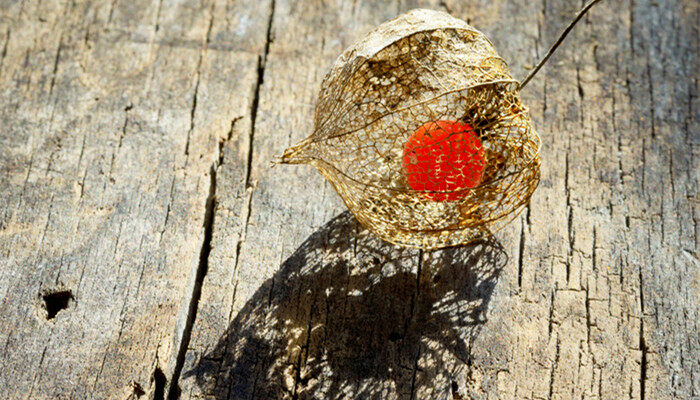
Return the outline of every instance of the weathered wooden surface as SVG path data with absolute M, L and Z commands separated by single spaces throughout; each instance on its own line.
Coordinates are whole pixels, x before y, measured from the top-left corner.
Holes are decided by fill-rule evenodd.
M 0 5 L 0 279 L 0 388 L 6 398 L 194 398 L 619 399 L 700 398 L 700 264 L 698 260 L 698 127 L 698 5 L 696 1 L 606 0 L 593 10 L 542 72 L 522 93 L 543 139 L 542 182 L 524 216 L 493 238 L 470 247 L 427 253 L 388 246 L 359 228 L 322 177 L 307 167 L 268 167 L 272 157 L 309 133 L 316 92 L 326 70 L 341 51 L 373 26 L 414 7 L 446 9 L 488 34 L 517 77 L 538 59 L 582 2 L 552 1 L 297 1 L 138 1 L 84 2 L 24 0 Z M 70 291 L 66 307 L 49 320 L 43 296 L 59 290 Z

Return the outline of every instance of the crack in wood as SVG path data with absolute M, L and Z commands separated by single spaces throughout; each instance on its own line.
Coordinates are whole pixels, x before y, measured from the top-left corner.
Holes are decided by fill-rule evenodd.
M 112 174 L 113 176 L 113 169 L 117 153 L 121 148 L 123 144 L 123 140 L 126 135 L 126 133 L 129 121 L 129 113 L 133 108 L 133 104 L 129 103 L 124 109 L 124 122 L 121 128 L 116 149 L 112 153 L 110 164 L 109 173 L 109 182 L 113 181 Z M 108 183 L 106 181 L 105 185 Z
M 154 387 L 153 396 L 153 400 L 165 400 L 165 391 L 167 383 L 166 377 L 160 367 L 155 367 L 154 371 L 151 379 Z
M 208 261 L 211 251 L 216 202 L 216 177 L 217 169 L 224 161 L 223 147 L 231 139 L 235 125 L 242 117 L 239 116 L 233 119 L 226 137 L 219 142 L 217 159 L 211 167 L 210 176 L 209 194 L 206 202 L 204 224 L 204 239 L 201 252 L 186 322 L 179 348 L 175 366 L 168 392 L 168 399 L 173 400 L 179 398 L 180 392 L 179 383 L 194 324 L 201 295 L 202 285 L 208 269 Z M 264 80 L 264 75 L 267 58 L 271 41 L 271 33 L 276 1 L 272 0 L 268 20 L 265 45 L 262 55 L 258 57 L 257 78 L 251 108 L 251 129 L 249 137 L 248 156 L 245 184 L 247 189 L 251 187 L 250 179 L 252 166 L 252 157 L 254 144 L 255 124 L 259 102 L 259 93 Z M 210 12 L 211 19 L 207 30 L 206 37 L 197 65 L 197 77 L 191 111 L 190 126 L 187 136 L 185 154 L 189 155 L 189 146 L 191 133 L 194 129 L 194 122 L 198 91 L 201 75 L 200 71 L 204 55 L 210 42 L 214 16 L 214 4 L 213 2 Z M 249 197 L 246 224 L 250 213 L 250 195 Z M 242 241 L 241 239 L 237 245 L 237 253 L 239 254 Z
M 257 115 L 259 104 L 260 91 L 264 81 L 265 70 L 266 66 L 271 42 L 273 41 L 272 32 L 273 21 L 275 10 L 275 0 L 271 0 L 270 9 L 266 31 L 266 39 L 262 55 L 258 56 L 257 78 L 254 87 L 250 113 L 251 117 L 251 127 L 249 137 L 249 143 L 245 184 L 246 188 L 251 187 L 251 178 L 253 159 L 253 149 L 256 131 Z
M 571 264 L 573 260 L 574 229 L 573 224 L 573 208 L 571 202 L 571 191 L 569 179 L 570 173 L 569 151 L 567 151 L 565 158 L 565 181 L 566 203 L 566 208 L 568 216 L 567 221 L 567 229 L 569 246 L 567 250 L 566 267 L 566 281 L 567 285 L 570 285 Z M 569 137 L 569 144 L 571 139 Z
M 558 336 L 556 339 L 556 344 L 555 357 L 551 369 L 549 387 L 549 395 L 548 399 L 553 399 L 554 383 L 555 377 L 555 373 L 560 360 L 560 341 Z
M 416 283 L 416 291 L 411 303 L 411 311 L 410 320 L 414 320 L 416 313 L 416 301 L 420 295 L 420 284 L 423 262 L 424 251 L 420 249 L 417 256 Z M 417 373 L 419 369 L 418 362 L 419 364 L 422 343 L 419 342 L 417 347 L 412 369 L 410 393 L 410 400 L 415 399 L 416 389 L 416 383 Z M 422 338 L 422 330 L 420 328 L 418 337 Z
M 525 224 L 526 218 L 521 218 L 521 225 L 519 245 L 518 260 L 517 281 L 518 289 L 522 291 L 522 285 L 523 265 L 525 246 Z
M 48 97 L 50 98 L 52 94 L 54 89 L 57 72 L 61 54 L 63 43 L 63 33 L 60 34 L 58 46 L 54 60 L 52 71 L 52 75 L 51 77 Z
M 211 34 L 213 26 L 215 2 L 212 2 L 210 9 L 210 18 L 203 44 L 200 51 L 195 72 L 196 76 L 192 105 L 190 109 L 190 125 L 187 134 L 184 154 L 189 157 L 189 150 L 191 135 L 195 127 L 195 120 L 201 75 L 201 69 L 204 57 L 211 41 Z M 186 163 L 187 165 L 187 158 Z
M 3 46 L 2 51 L 0 51 L 0 77 L 2 77 L 2 72 L 4 64 L 5 59 L 7 54 L 8 44 L 10 40 L 11 31 L 8 27 L 6 34 L 5 40 Z
M 232 139 L 234 130 L 236 125 L 244 116 L 237 116 L 232 119 L 229 130 L 226 135 L 219 140 L 218 149 L 218 157 L 217 168 L 223 164 L 224 158 L 224 149 L 228 142 Z
M 251 213 L 252 203 L 252 198 L 253 190 L 251 188 L 246 190 L 246 198 L 243 209 L 244 211 L 244 215 L 242 219 L 243 222 L 241 232 L 236 244 L 236 248 L 234 258 L 234 275 L 233 288 L 231 298 L 231 304 L 235 303 L 236 296 L 238 285 L 237 275 L 239 270 L 239 259 L 241 252 L 242 246 L 247 236 L 247 231 Z M 232 307 L 229 314 L 228 319 L 231 320 L 233 319 L 234 308 Z
M 299 353 L 295 367 L 296 372 L 294 378 L 293 391 L 292 396 L 292 400 L 298 400 L 300 391 L 299 386 L 304 380 L 301 373 L 302 369 L 305 365 L 305 363 L 308 358 L 308 354 L 311 342 L 312 327 L 313 313 L 313 307 L 309 307 L 309 312 L 308 323 L 306 329 L 306 340 Z
M 640 319 L 639 339 L 641 354 L 640 377 L 640 400 L 646 400 L 646 392 L 647 370 L 648 366 L 647 357 L 647 351 L 648 351 L 644 336 L 644 317 L 645 309 L 644 298 L 643 277 L 642 266 L 640 265 L 638 270 L 639 286 L 639 292 L 640 308 L 641 312 Z
M 210 178 L 209 191 L 205 205 L 205 212 L 203 225 L 204 231 L 203 243 L 201 247 L 200 256 L 196 274 L 185 324 L 179 346 L 175 366 L 173 372 L 170 386 L 168 390 L 168 399 L 173 400 L 180 397 L 178 382 L 184 366 L 185 356 L 189 347 L 193 325 L 196 318 L 203 282 L 208 270 L 208 262 L 212 247 L 212 238 L 215 219 L 216 195 L 216 164 L 213 164 L 210 171 Z
M 158 0 L 158 2 L 155 15 L 154 32 L 155 33 L 159 32 L 160 26 L 159 21 L 160 19 L 162 7 L 163 0 Z

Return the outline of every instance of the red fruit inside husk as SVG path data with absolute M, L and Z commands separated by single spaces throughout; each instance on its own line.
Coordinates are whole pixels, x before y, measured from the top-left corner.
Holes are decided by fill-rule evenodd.
M 409 187 L 413 190 L 425 192 L 425 196 L 434 201 L 452 201 L 462 199 L 469 193 L 468 189 L 476 187 L 480 182 L 485 164 L 483 147 L 478 137 L 470 125 L 455 121 L 435 121 L 424 124 L 413 133 L 404 146 L 403 158 L 402 163 L 407 175 Z

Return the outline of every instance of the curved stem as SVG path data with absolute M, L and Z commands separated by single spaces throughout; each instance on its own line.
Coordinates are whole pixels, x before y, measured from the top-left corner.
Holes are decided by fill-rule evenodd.
M 572 21 L 560 35 L 556 42 L 552 46 L 544 57 L 520 84 L 518 90 L 520 90 L 526 86 L 529 81 L 533 78 L 556 50 L 573 28 L 579 21 L 594 5 L 601 0 L 591 0 L 583 7 Z

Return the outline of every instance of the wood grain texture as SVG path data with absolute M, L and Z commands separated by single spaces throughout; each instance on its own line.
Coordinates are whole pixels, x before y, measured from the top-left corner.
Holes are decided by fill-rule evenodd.
M 323 76 L 340 52 L 379 23 L 415 7 L 446 10 L 486 33 L 519 78 L 539 59 L 583 2 L 553 1 L 265 1 L 183 0 L 87 2 L 29 0 L 0 4 L 0 299 L 0 384 L 7 399 L 68 398 L 355 399 L 700 399 L 700 263 L 698 259 L 699 180 L 698 27 L 700 8 L 694 0 L 608 0 L 595 7 L 522 94 L 542 138 L 542 181 L 525 213 L 501 233 L 471 246 L 432 252 L 402 249 L 382 242 L 358 226 L 329 185 L 310 167 L 269 166 L 272 158 L 310 133 L 316 94 Z M 70 290 L 67 306 L 49 320 L 43 295 Z
M 248 111 L 257 69 L 257 52 L 266 42 L 258 28 L 265 25 L 267 13 L 254 7 L 231 9 L 224 2 L 114 2 L 29 1 L 3 4 L 3 51 L 0 90 L 2 97 L 2 159 L 0 245 L 1 345 L 0 385 L 5 398 L 123 398 L 141 393 L 164 394 L 176 367 L 182 335 L 187 332 L 189 311 L 206 236 L 208 198 L 214 192 L 210 170 L 218 160 L 219 141 L 226 138 L 232 124 Z M 41 294 L 59 289 L 71 290 L 74 301 L 48 321 Z M 222 75 L 221 71 L 235 71 L 236 77 Z M 247 19 L 247 26 L 228 20 Z

